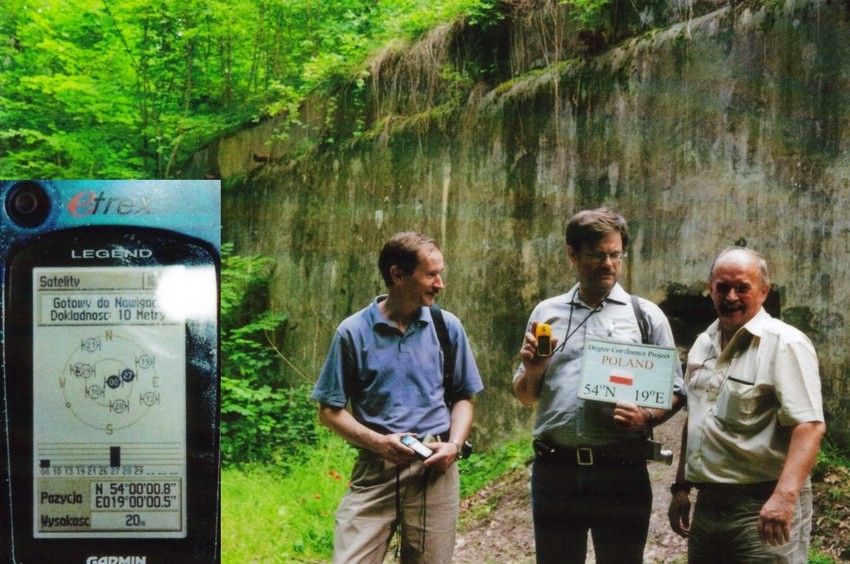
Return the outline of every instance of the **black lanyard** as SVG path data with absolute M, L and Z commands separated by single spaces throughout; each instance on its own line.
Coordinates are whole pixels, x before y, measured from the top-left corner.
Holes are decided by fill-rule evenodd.
M 564 341 L 558 346 L 554 352 L 558 352 L 564 348 L 567 342 L 589 319 L 593 315 L 601 310 L 608 296 L 608 293 L 592 311 L 579 323 L 575 329 L 571 331 L 571 328 L 573 313 L 577 300 L 578 289 L 577 287 L 570 303 L 570 312 L 566 334 Z

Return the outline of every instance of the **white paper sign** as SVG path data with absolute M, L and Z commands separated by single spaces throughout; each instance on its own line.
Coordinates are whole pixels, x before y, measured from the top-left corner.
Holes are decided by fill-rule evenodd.
M 620 343 L 602 340 L 588 339 L 585 344 L 578 398 L 609 402 L 626 401 L 645 407 L 671 409 L 676 365 L 678 361 L 677 351 L 673 348 L 629 343 Z

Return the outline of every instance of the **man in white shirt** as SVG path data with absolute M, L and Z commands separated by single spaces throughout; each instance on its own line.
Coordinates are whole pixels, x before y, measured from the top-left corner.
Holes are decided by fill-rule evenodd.
M 672 497 L 668 515 L 674 532 L 688 539 L 688 562 L 806 562 L 811 528 L 812 507 L 810 474 L 825 431 L 817 357 L 811 342 L 802 332 L 769 315 L 762 307 L 770 289 L 767 265 L 763 256 L 749 249 L 737 247 L 722 250 L 712 265 L 708 287 L 719 319 L 698 337 L 689 353 L 686 374 L 688 419 L 676 481 L 671 488 Z M 699 489 L 691 523 L 689 492 L 692 485 Z

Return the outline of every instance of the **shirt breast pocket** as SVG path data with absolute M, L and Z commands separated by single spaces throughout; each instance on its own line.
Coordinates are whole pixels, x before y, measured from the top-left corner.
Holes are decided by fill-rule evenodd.
M 764 388 L 746 380 L 730 376 L 723 384 L 718 394 L 715 409 L 715 418 L 725 426 L 729 431 L 750 435 L 755 434 L 771 421 L 773 412 L 770 408 L 772 395 L 768 393 Z

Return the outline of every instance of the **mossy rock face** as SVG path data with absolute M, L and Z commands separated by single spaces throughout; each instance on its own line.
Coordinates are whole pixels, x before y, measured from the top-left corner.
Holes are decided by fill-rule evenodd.
M 202 162 L 219 163 L 223 180 L 243 175 L 223 192 L 224 234 L 240 254 L 259 253 L 276 258 L 272 305 L 291 315 L 289 351 L 305 372 L 318 373 L 336 324 L 385 290 L 375 264 L 382 243 L 396 231 L 416 228 L 441 241 L 448 269 L 442 305 L 463 319 L 487 387 L 477 403 L 477 434 L 495 438 L 532 417 L 514 400 L 511 380 L 529 313 L 539 300 L 568 291 L 576 279 L 563 248 L 567 218 L 580 209 L 605 205 L 624 213 L 633 235 L 621 282 L 625 288 L 665 306 L 684 351 L 712 318 L 705 291 L 710 262 L 722 247 L 743 243 L 766 255 L 777 290 L 768 305 L 773 313 L 805 331 L 816 344 L 831 432 L 838 435 L 850 418 L 845 359 L 850 342 L 842 315 L 850 295 L 850 161 L 842 148 L 850 146 L 850 128 L 844 127 L 850 108 L 846 76 L 850 76 L 850 17 L 844 8 L 799 2 L 795 5 L 739 6 L 681 20 L 588 57 L 562 51 L 563 58 L 536 69 L 529 60 L 498 59 L 490 74 L 471 74 L 465 55 L 480 65 L 481 51 L 465 46 L 462 26 L 433 37 L 417 51 L 390 53 L 361 91 L 366 105 L 355 110 L 342 94 L 336 100 L 340 133 L 362 127 L 359 137 L 316 135 L 328 121 L 312 102 L 306 125 L 269 149 L 271 161 L 236 167 L 236 158 L 277 137 L 269 124 L 217 143 L 230 158 L 207 154 Z M 529 38 L 511 33 L 489 44 L 497 57 L 510 57 Z M 448 80 L 453 90 L 426 96 L 427 89 L 443 87 Z M 428 65 L 416 79 L 415 59 Z M 516 21 L 503 24 L 514 31 L 522 26 Z

